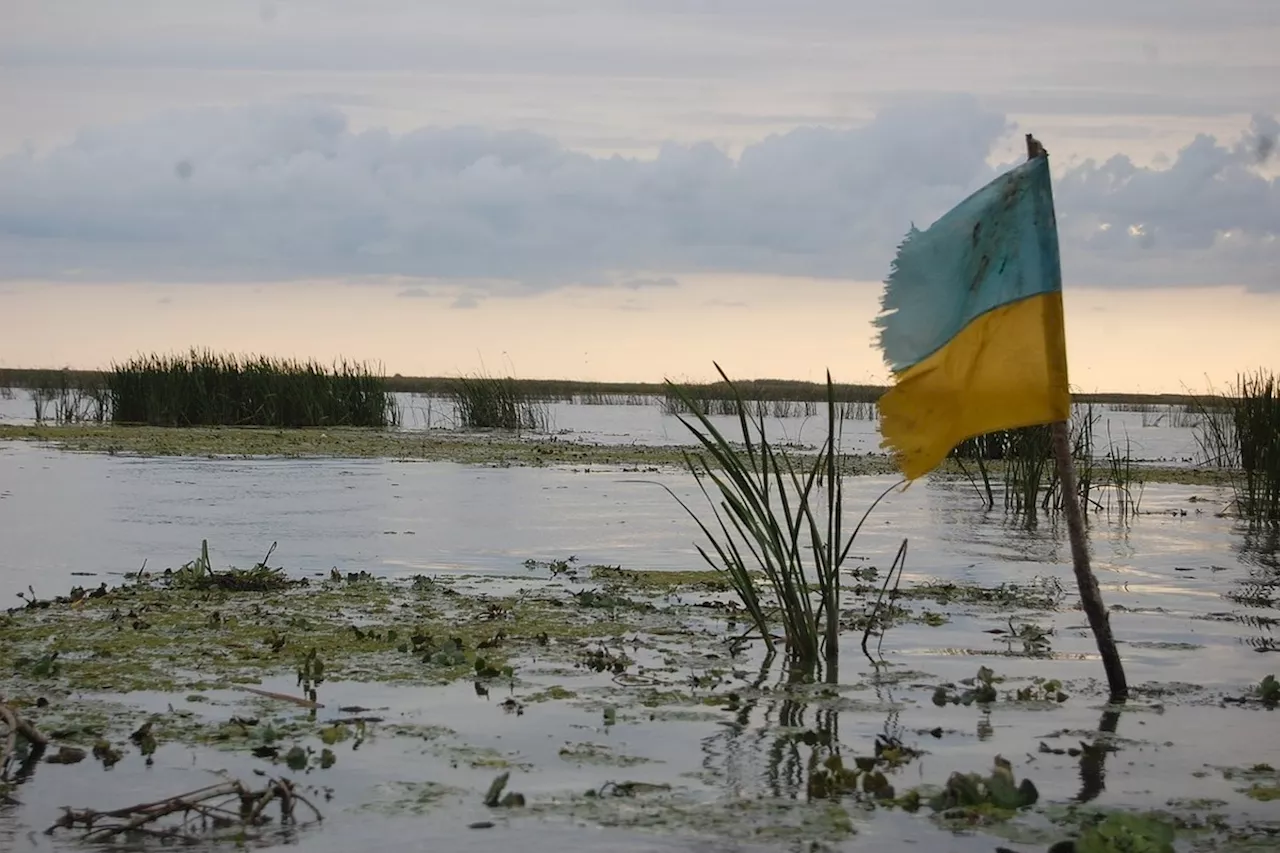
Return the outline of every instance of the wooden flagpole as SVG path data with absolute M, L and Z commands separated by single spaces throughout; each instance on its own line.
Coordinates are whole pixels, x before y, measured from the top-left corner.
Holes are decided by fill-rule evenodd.
M 1127 681 L 1098 585 L 1090 564 L 1082 507 L 1079 500 L 1077 480 L 1071 453 L 1068 424 L 1065 420 L 1051 424 L 1052 447 L 1063 496 L 1063 509 L 1066 517 L 1074 570 L 1083 608 L 1086 614 L 1101 656 L 1113 701 L 1123 701 L 1128 695 Z M 1028 159 L 1047 156 L 1047 151 L 1029 132 L 1026 136 Z

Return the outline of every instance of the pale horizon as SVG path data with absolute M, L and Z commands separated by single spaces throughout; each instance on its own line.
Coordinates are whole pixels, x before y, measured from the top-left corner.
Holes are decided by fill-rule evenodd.
M 522 378 L 614 382 L 711 381 L 716 361 L 735 379 L 768 378 L 823 382 L 827 368 L 838 383 L 885 385 L 890 376 L 873 344 L 871 320 L 878 310 L 879 283 L 851 283 L 835 293 L 826 281 L 735 277 L 736 300 L 716 298 L 729 285 L 716 278 L 692 278 L 641 297 L 604 288 L 566 288 L 536 295 L 463 302 L 446 286 L 434 295 L 408 295 L 387 286 L 320 283 L 186 286 L 178 294 L 163 286 L 123 285 L 9 285 L 5 296 L 17 321 L 0 344 L 0 368 L 102 369 L 141 353 L 183 353 L 192 348 L 331 361 L 342 358 L 379 365 L 388 376 L 513 375 Z M 1138 293 L 1067 287 L 1064 294 L 1070 381 L 1080 393 L 1200 393 L 1232 385 L 1238 373 L 1275 367 L 1280 298 L 1228 288 L 1181 289 L 1156 301 Z M 134 324 L 124 340 L 96 332 L 104 315 L 124 311 Z M 1189 343 L 1184 328 L 1188 315 L 1199 327 Z M 1133 358 L 1143 352 L 1159 354 L 1159 359 Z M 46 334 L 49 322 L 57 325 L 57 336 Z

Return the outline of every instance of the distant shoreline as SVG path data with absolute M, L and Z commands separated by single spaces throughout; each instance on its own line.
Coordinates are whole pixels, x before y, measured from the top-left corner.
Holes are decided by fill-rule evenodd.
M 613 397 L 665 396 L 667 386 L 659 382 L 615 382 L 560 379 L 515 379 L 516 384 L 530 397 L 550 399 L 568 399 L 582 395 Z M 825 383 L 766 378 L 733 380 L 746 400 L 784 400 L 825 402 L 827 395 Z M 1072 395 L 1076 402 L 1115 405 L 1186 405 L 1220 395 L 1179 393 L 1100 392 L 1076 392 Z M 37 387 L 52 374 L 65 374 L 74 383 L 87 383 L 102 378 L 107 371 L 91 370 L 28 368 L 0 368 L 0 387 L 21 388 Z M 395 374 L 385 377 L 387 389 L 393 392 L 433 395 L 447 395 L 462 377 L 428 376 L 420 377 Z M 836 383 L 835 398 L 842 402 L 874 402 L 889 386 Z M 684 386 L 713 390 L 724 383 L 708 382 L 678 382 Z

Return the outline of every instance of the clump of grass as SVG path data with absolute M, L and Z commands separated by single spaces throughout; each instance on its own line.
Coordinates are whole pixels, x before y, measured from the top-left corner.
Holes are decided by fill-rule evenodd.
M 836 393 L 828 373 L 827 438 L 816 454 L 800 462 L 768 440 L 761 411 L 751 424 L 741 393 L 716 364 L 736 405 L 742 440 L 740 450 L 719 431 L 687 390 L 668 382 L 669 392 L 695 413 L 696 424 L 679 415 L 681 422 L 695 435 L 704 453 L 685 452 L 685 461 L 711 506 L 719 537 L 668 487 L 669 491 L 700 526 L 715 556 L 699 544 L 698 552 L 711 567 L 724 572 L 771 654 L 774 649 L 771 597 L 781 621 L 787 653 L 798 671 L 813 671 L 820 659 L 825 659 L 829 676 L 834 672 L 838 654 L 840 576 L 842 567 L 863 520 L 891 489 L 880 496 L 852 532 L 845 536 L 842 479 L 838 463 L 839 441 Z M 818 589 L 818 601 L 810 594 Z
M 457 379 L 447 394 L 455 406 L 459 425 L 466 428 L 546 432 L 550 417 L 548 406 L 542 400 L 533 396 L 524 384 L 512 377 L 494 377 L 478 374 Z
M 219 590 L 226 592 L 269 592 L 283 590 L 295 584 L 281 569 L 268 567 L 267 562 L 276 547 L 274 542 L 263 559 L 251 569 L 244 570 L 233 568 L 220 572 L 213 569 L 210 561 L 207 540 L 202 540 L 200 556 L 174 571 L 166 571 L 164 576 L 172 588 L 204 591 Z
M 1275 374 L 1261 369 L 1252 375 L 1238 374 L 1234 395 L 1193 401 L 1200 414 L 1195 437 L 1200 449 L 1200 461 L 1204 466 L 1232 469 L 1239 472 L 1235 480 L 1235 503 L 1244 517 L 1254 521 L 1280 522 L 1280 391 Z
M 106 378 L 113 422 L 177 427 L 198 426 L 258 426 L 288 428 L 336 426 L 385 428 L 399 424 L 399 411 L 382 375 L 375 374 L 368 366 L 343 360 L 329 369 L 314 361 L 304 362 L 260 356 L 235 356 L 192 349 L 186 356 L 144 355 L 112 367 Z
M 1242 482 L 1237 497 L 1242 513 L 1253 520 L 1280 521 L 1280 396 L 1275 374 L 1259 371 L 1252 376 L 1241 375 L 1238 379 L 1234 410 L 1234 427 L 1242 472 Z

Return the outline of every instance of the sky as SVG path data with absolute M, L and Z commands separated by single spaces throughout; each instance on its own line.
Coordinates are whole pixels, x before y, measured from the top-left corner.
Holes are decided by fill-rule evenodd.
M 1280 6 L 1258 0 L 1085 0 L 1055 5 L 1009 0 L 592 0 L 221 0 L 0 0 L 0 366 L 103 367 L 138 353 L 203 347 L 328 360 L 344 356 L 408 375 L 491 374 L 601 380 L 710 379 L 717 360 L 731 375 L 883 383 L 889 375 L 872 341 L 881 290 L 899 241 L 1026 156 L 1023 134 L 1032 131 L 1049 149 L 1061 245 L 1071 381 L 1081 391 L 1184 391 L 1228 384 L 1237 372 L 1280 363 Z

